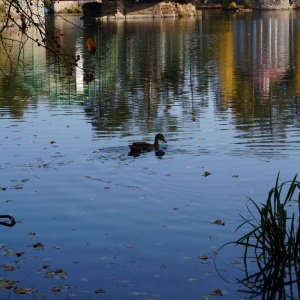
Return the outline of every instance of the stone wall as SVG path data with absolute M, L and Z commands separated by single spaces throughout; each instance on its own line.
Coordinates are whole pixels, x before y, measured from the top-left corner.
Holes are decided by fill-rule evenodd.
M 289 0 L 255 0 L 254 4 L 254 8 L 257 9 L 267 10 L 268 9 L 276 10 L 287 9 L 291 9 L 292 7 L 292 6 Z
M 109 19 L 118 19 L 149 18 L 160 18 L 182 16 L 195 16 L 202 13 L 201 11 L 197 11 L 194 5 L 190 4 L 180 4 L 176 2 L 148 2 L 148 1 L 136 3 L 131 0 L 125 0 L 126 2 L 122 0 L 102 0 L 102 2 L 97 5 L 93 2 L 87 3 L 83 5 L 84 18 L 94 18 L 102 20 Z

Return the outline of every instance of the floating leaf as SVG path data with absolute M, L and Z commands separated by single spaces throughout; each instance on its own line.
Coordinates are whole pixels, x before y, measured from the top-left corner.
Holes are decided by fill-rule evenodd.
M 202 176 L 206 177 L 210 175 L 211 175 L 211 173 L 207 171 L 206 170 Z
M 44 245 L 42 243 L 38 242 L 37 243 L 32 245 L 34 249 L 35 248 L 42 248 Z
M 14 254 L 14 250 L 12 249 L 6 249 L 5 251 L 7 255 L 13 255 Z
M 22 288 L 17 288 L 14 290 L 16 294 L 26 294 L 26 289 Z
M 197 258 L 205 260 L 209 258 L 209 256 L 204 255 L 202 256 L 198 256 Z
M 225 226 L 225 222 L 224 222 L 221 220 L 217 220 L 213 221 L 209 221 L 210 224 L 213 224 Z
M 100 288 L 96 290 L 95 293 L 104 293 L 106 292 L 102 289 Z
M 9 265 L 7 265 L 3 268 L 5 268 L 5 271 L 13 271 L 19 268 L 19 266 Z
M 48 272 L 46 272 L 45 275 L 46 278 L 54 278 L 54 272 L 50 271 Z
M 220 289 L 217 289 L 209 294 L 212 294 L 210 295 L 223 296 L 223 294 L 221 290 Z
M 95 54 L 96 50 L 96 44 L 94 40 L 90 37 L 88 38 L 87 38 L 86 42 L 86 46 L 89 53 L 91 54 Z

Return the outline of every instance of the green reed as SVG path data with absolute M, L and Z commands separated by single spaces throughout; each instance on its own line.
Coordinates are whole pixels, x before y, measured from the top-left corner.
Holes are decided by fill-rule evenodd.
M 238 281 L 245 288 L 238 291 L 249 294 L 253 298 L 260 296 L 261 299 L 300 299 L 300 231 L 299 227 L 300 219 L 300 183 L 297 179 L 297 175 L 290 181 L 279 183 L 279 173 L 276 180 L 275 187 L 270 190 L 265 204 L 257 204 L 253 199 L 249 198 L 247 205 L 247 209 L 250 214 L 249 218 L 240 215 L 243 221 L 236 231 L 245 226 L 249 231 L 236 241 L 227 243 L 220 248 L 218 252 L 223 248 L 231 244 L 244 247 L 244 255 L 243 255 L 246 277 Z M 249 273 L 247 264 L 256 264 L 258 268 L 250 268 L 252 274 Z
M 287 181 L 283 183 L 279 184 L 279 173 L 276 180 L 275 187 L 270 190 L 266 203 L 260 207 L 255 201 L 249 198 L 249 202 L 247 208 L 252 217 L 250 220 L 242 216 L 243 222 L 237 229 L 237 230 L 246 225 L 250 226 L 252 230 L 236 241 L 236 245 L 241 245 L 245 247 L 244 256 L 244 264 L 247 265 L 248 251 L 252 248 L 260 270 L 261 270 L 267 265 L 269 261 L 278 262 L 283 266 L 293 264 L 299 260 L 300 241 L 299 223 L 300 209 L 300 182 L 297 181 L 297 174 L 292 181 Z M 259 217 L 255 217 L 250 207 L 249 203 L 253 205 Z M 297 200 L 293 199 L 296 192 L 298 193 Z M 293 209 L 296 202 L 297 204 L 297 209 Z M 292 210 L 289 215 L 288 212 Z

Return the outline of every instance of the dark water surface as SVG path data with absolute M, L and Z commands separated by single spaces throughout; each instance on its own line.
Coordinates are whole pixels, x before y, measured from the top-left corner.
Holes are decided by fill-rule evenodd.
M 240 214 L 247 216 L 246 204 L 248 196 L 260 203 L 265 201 L 279 171 L 283 181 L 292 179 L 299 169 L 300 26 L 299 12 L 275 12 L 224 14 L 214 12 L 197 19 L 177 19 L 121 21 L 98 24 L 85 23 L 77 16 L 67 17 L 70 21 L 86 29 L 74 28 L 69 22 L 48 18 L 49 22 L 65 32 L 61 42 L 75 55 L 80 55 L 82 68 L 94 68 L 96 80 L 88 85 L 83 82 L 83 74 L 78 70 L 75 78 L 64 75 L 68 71 L 53 64 L 54 58 L 42 48 L 27 43 L 24 55 L 25 64 L 11 80 L 7 91 L 2 87 L 0 98 L 0 214 L 12 214 L 18 222 L 13 228 L 1 227 L 1 259 L 0 278 L 13 279 L 16 287 L 38 289 L 35 295 L 47 299 L 199 299 L 220 288 L 225 299 L 240 299 L 244 296 L 237 292 L 236 278 L 245 275 L 239 269 L 243 249 L 232 248 L 222 251 L 216 263 L 227 282 L 217 274 L 214 263 L 215 253 L 220 246 L 241 236 L 244 232 L 234 232 L 241 221 Z M 128 155 L 130 143 L 137 140 L 153 141 L 156 132 L 162 132 L 168 142 L 164 147 L 164 156 L 157 156 L 152 152 L 135 157 Z M 33 295 L 16 295 L 14 291 L 0 288 L 0 299 L 34 299 Z M 88 55 L 85 46 L 86 37 L 94 37 L 98 47 L 95 56 Z M 210 224 L 215 220 L 222 220 L 226 226 Z M 7 265 L 20 267 L 12 271 L 7 271 Z M 60 288 L 57 296 L 51 291 L 53 287 Z M 96 294 L 97 289 L 103 289 L 106 293 Z M 41 242 L 43 247 L 32 247 Z M 206 171 L 212 174 L 203 177 Z

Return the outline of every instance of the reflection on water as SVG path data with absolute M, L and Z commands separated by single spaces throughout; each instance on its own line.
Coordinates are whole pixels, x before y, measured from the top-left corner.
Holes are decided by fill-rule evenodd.
M 3 248 L 25 253 L 22 260 L 15 262 L 10 255 L 0 256 L 4 264 L 19 264 L 11 277 L 23 286 L 36 287 L 51 298 L 50 286 L 59 287 L 63 299 L 75 294 L 81 299 L 94 298 L 96 290 L 103 289 L 103 299 L 194 299 L 208 295 L 219 288 L 233 300 L 236 287 L 221 280 L 214 271 L 213 262 L 215 251 L 223 244 L 234 239 L 234 230 L 240 224 L 239 215 L 245 208 L 245 197 L 250 196 L 260 203 L 279 170 L 286 181 L 298 173 L 299 141 L 299 50 L 300 22 L 296 11 L 271 12 L 229 13 L 204 12 L 202 18 L 137 20 L 85 24 L 78 16 L 67 16 L 69 22 L 47 15 L 47 22 L 68 33 L 60 37 L 65 48 L 73 55 L 80 55 L 79 67 L 95 70 L 95 80 L 88 85 L 83 82 L 84 73 L 80 68 L 73 77 L 67 76 L 69 70 L 57 63 L 51 53 L 28 42 L 22 53 L 22 66 L 7 84 L 6 76 L 0 75 L 2 87 L 0 94 L 0 144 L 1 148 L 0 179 L 1 214 L 13 215 L 18 223 L 12 228 L 2 228 Z M 160 152 L 153 151 L 136 157 L 129 155 L 129 144 L 137 140 L 152 141 L 157 132 L 163 133 L 169 145 Z M 55 284 L 46 276 L 48 269 L 68 271 L 68 279 L 57 278 Z M 97 42 L 96 55 L 90 55 L 84 45 L 89 36 Z M 5 290 L 7 299 L 14 299 L 14 290 Z M 44 249 L 33 249 L 32 244 L 43 243 Z M 221 220 L 226 226 L 218 226 L 210 220 Z M 0 66 L 8 73 L 5 62 L 1 57 Z M 13 60 L 18 56 L 12 49 Z M 208 256 L 204 263 L 200 256 Z
M 146 132 L 155 130 L 149 125 L 154 120 L 164 119 L 164 125 L 157 123 L 154 129 L 176 130 L 181 118 L 188 118 L 194 121 L 209 111 L 210 100 L 215 108 L 215 114 L 229 113 L 233 124 L 244 135 L 255 139 L 255 135 L 264 135 L 264 131 L 270 133 L 269 142 L 273 140 L 282 141 L 286 138 L 285 130 L 290 126 L 298 126 L 299 60 L 298 50 L 299 22 L 296 17 L 296 12 L 278 12 L 274 11 L 212 16 L 204 14 L 200 19 L 189 19 L 137 20 L 90 24 L 84 22 L 77 17 L 70 17 L 70 21 L 76 24 L 79 29 L 61 19 L 46 19 L 56 28 L 69 33 L 61 37 L 63 45 L 73 55 L 80 55 L 79 67 L 95 70 L 96 80 L 88 85 L 83 83 L 83 71 L 79 68 L 75 77 L 66 76 L 67 70 L 54 64 L 54 58 L 41 47 L 36 47 L 31 43 L 26 44 L 24 51 L 26 66 L 18 72 L 26 77 L 12 77 L 8 96 L 16 100 L 8 100 L 14 115 L 21 114 L 27 105 L 26 101 L 41 98 L 52 103 L 81 103 L 85 105 L 86 113 L 94 117 L 92 123 L 97 131 L 111 130 L 112 126 L 134 133 L 137 129 Z M 90 36 L 94 38 L 99 48 L 95 56 L 88 55 L 84 42 Z M 2 94 L 1 103 L 7 104 L 6 95 Z

